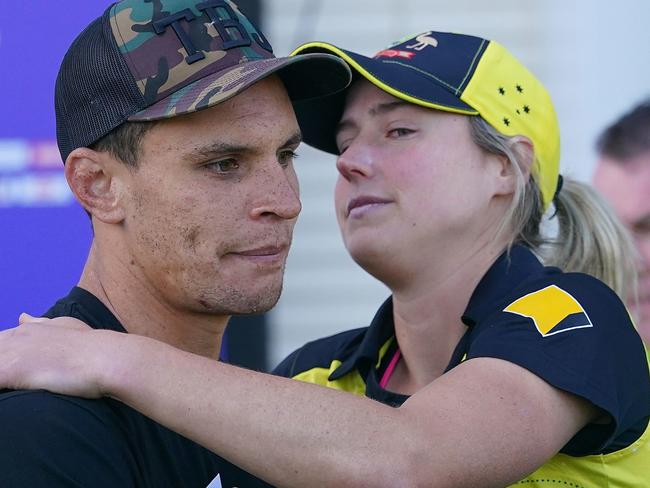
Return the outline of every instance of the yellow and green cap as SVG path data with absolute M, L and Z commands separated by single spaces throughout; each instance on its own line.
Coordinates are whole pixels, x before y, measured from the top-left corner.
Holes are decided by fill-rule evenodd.
M 501 133 L 508 136 L 523 135 L 533 142 L 536 158 L 536 164 L 533 173 L 540 188 L 545 208 L 550 204 L 558 188 L 560 145 L 558 121 L 550 96 L 540 81 L 508 51 L 497 42 L 463 34 L 429 31 L 399 41 L 370 58 L 323 42 L 311 42 L 299 46 L 291 55 L 327 53 L 340 57 L 350 66 L 356 79 L 364 78 L 389 94 L 420 106 L 455 113 L 480 116 Z M 317 148 L 334 154 L 338 153 L 335 138 L 335 130 L 342 114 L 346 91 L 329 96 L 296 103 L 295 107 L 305 142 Z

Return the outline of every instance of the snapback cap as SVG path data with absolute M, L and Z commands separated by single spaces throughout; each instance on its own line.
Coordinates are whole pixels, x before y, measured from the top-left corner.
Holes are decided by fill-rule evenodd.
M 110 6 L 101 17 L 92 22 L 73 42 L 63 59 L 56 82 L 55 99 L 57 142 L 64 162 L 73 149 L 90 145 L 126 121 L 153 121 L 190 113 L 213 106 L 239 93 L 256 82 L 274 73 L 282 79 L 292 101 L 321 96 L 343 90 L 351 80 L 350 68 L 340 58 L 322 53 L 293 57 L 276 58 L 267 39 L 231 0 L 124 0 Z
M 558 121 L 550 96 L 539 80 L 498 42 L 461 34 L 429 31 L 400 41 L 381 51 L 371 58 L 322 42 L 312 42 L 299 46 L 291 55 L 314 53 L 331 53 L 345 60 L 352 69 L 354 78 L 363 78 L 393 96 L 427 108 L 468 115 L 479 115 L 499 132 L 507 136 L 524 135 L 533 142 L 537 160 L 533 172 L 541 191 L 545 209 L 550 205 L 558 186 L 560 147 Z M 328 97 L 294 104 L 305 143 L 330 153 L 339 154 L 335 138 L 336 128 L 343 111 L 346 91 Z

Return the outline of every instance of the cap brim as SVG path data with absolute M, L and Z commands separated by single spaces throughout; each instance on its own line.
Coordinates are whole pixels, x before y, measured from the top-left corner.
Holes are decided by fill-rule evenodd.
M 338 57 L 324 53 L 290 57 L 263 59 L 244 63 L 209 75 L 186 86 L 163 99 L 129 117 L 128 121 L 152 121 L 195 112 L 218 104 L 236 95 L 255 83 L 273 74 L 277 74 L 282 79 L 292 102 L 326 96 L 340 92 L 348 86 L 351 80 L 351 71 L 347 64 Z
M 299 57 L 316 53 L 327 53 L 340 57 L 350 66 L 354 79 L 364 78 L 382 90 L 398 98 L 424 107 L 456 113 L 471 115 L 479 114 L 476 110 L 464 102 L 450 89 L 443 87 L 441 81 L 435 79 L 430 75 L 398 61 L 371 58 L 322 42 L 310 42 L 299 47 L 290 55 Z M 298 121 L 302 131 L 304 142 L 318 149 L 334 154 L 339 154 L 336 142 L 336 129 L 343 112 L 347 89 L 327 96 L 316 99 L 297 101 L 294 105 Z

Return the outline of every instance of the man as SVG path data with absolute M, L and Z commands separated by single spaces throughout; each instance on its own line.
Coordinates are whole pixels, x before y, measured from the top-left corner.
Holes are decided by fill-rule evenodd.
M 631 232 L 634 238 L 638 252 L 639 270 L 638 296 L 629 297 L 630 307 L 634 315 L 639 332 L 646 344 L 650 344 L 650 98 L 638 105 L 607 128 L 598 139 L 597 148 L 600 155 L 594 178 L 594 184 L 610 202 L 618 216 Z
M 48 317 L 71 315 L 94 327 L 145 335 L 211 359 L 218 359 L 222 334 L 230 315 L 263 312 L 274 306 L 280 294 L 285 261 L 299 209 L 298 182 L 291 162 L 302 139 L 290 101 L 331 93 L 345 87 L 351 78 L 348 67 L 337 58 L 322 55 L 276 59 L 268 42 L 231 1 L 165 0 L 125 0 L 110 7 L 78 36 L 63 59 L 56 86 L 57 141 L 65 164 L 65 175 L 75 196 L 91 217 L 95 237 L 78 286 L 46 312 Z M 3 487 L 158 487 L 255 486 L 259 483 L 231 464 L 114 400 L 91 401 L 39 392 L 13 391 L 0 394 L 1 429 L 0 468 Z

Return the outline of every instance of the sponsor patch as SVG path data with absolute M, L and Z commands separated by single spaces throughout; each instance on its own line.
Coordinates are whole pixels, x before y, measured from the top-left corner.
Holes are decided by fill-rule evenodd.
M 412 52 L 390 49 L 386 49 L 379 52 L 374 56 L 375 58 L 384 57 L 393 58 L 397 57 L 398 58 L 411 59 L 416 53 Z
M 540 334 L 544 337 L 580 328 L 593 327 L 592 323 L 584 309 L 576 299 L 570 294 L 556 285 L 551 285 L 542 289 L 526 295 L 516 300 L 506 307 L 503 311 L 526 317 L 532 320 Z

